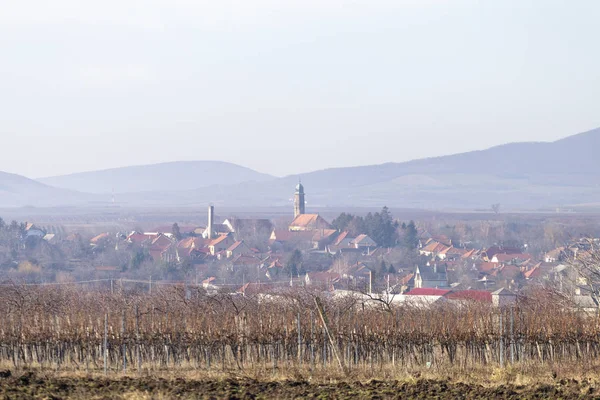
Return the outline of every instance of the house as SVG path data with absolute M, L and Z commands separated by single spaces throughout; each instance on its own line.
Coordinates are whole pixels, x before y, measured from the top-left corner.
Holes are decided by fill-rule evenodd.
M 165 237 L 162 239 L 158 236 L 151 244 L 148 249 L 148 252 L 154 261 L 162 261 L 168 263 L 180 262 L 181 260 L 176 243 Z
M 343 231 L 342 233 L 341 231 L 331 245 L 341 247 L 346 247 L 350 246 L 351 241 L 355 239 L 349 235 L 351 234 L 347 231 Z
M 325 229 L 331 229 L 331 225 L 324 219 L 318 214 L 299 214 L 293 220 L 288 227 L 290 231 L 305 231 Z
M 211 241 L 198 237 L 191 237 L 184 239 L 180 240 L 177 244 L 177 248 L 180 249 L 199 249 L 206 248 L 207 244 Z
M 361 262 L 357 262 L 356 264 L 352 265 L 344 275 L 346 277 L 352 279 L 366 280 L 372 278 L 372 273 L 374 270 L 374 268 L 366 264 Z
M 231 258 L 237 256 L 247 255 L 255 253 L 246 244 L 243 240 L 241 241 L 237 241 L 232 244 L 226 251 L 226 256 L 227 258 Z
M 140 245 L 150 245 L 154 239 L 156 239 L 160 234 L 157 232 L 148 232 L 144 233 L 133 231 L 127 236 L 126 241 L 133 244 Z
M 314 235 L 312 231 L 301 231 L 279 230 L 273 230 L 269 238 L 269 243 L 271 246 L 276 245 L 290 245 L 297 246 L 303 243 L 311 243 Z
M 228 226 L 224 224 L 214 223 L 212 225 L 212 233 L 213 237 L 232 233 L 232 232 Z M 210 237 L 209 236 L 208 228 L 206 228 L 202 233 L 202 237 L 206 239 Z
M 57 242 L 57 239 L 56 234 L 51 233 L 47 233 L 43 238 L 46 242 L 53 244 Z
M 533 257 L 529 254 L 518 253 L 516 254 L 497 254 L 493 256 L 490 260 L 490 262 L 497 263 L 508 263 L 517 264 L 533 259 Z
M 150 246 L 152 247 L 156 247 L 165 248 L 173 244 L 173 240 L 165 235 L 166 234 L 158 234 L 152 241 Z
M 526 280 L 531 280 L 536 279 L 542 277 L 542 270 L 541 270 L 539 265 L 537 265 L 532 268 L 524 272 L 523 274 Z
M 452 247 L 452 241 L 448 236 L 443 234 L 438 234 L 440 235 L 431 235 L 431 239 L 448 247 Z
M 333 272 L 309 272 L 305 274 L 304 283 L 308 286 L 314 285 L 315 286 L 320 286 L 330 290 L 337 284 L 341 281 L 342 277 L 340 274 Z
M 447 277 L 446 268 L 441 266 L 439 268 L 435 263 L 434 266 L 416 266 L 414 272 L 414 288 L 445 288 L 449 287 Z
M 211 255 L 215 255 L 226 250 L 234 244 L 235 242 L 231 234 L 222 234 L 217 237 L 208 243 L 208 248 Z
M 25 237 L 35 237 L 42 238 L 46 235 L 46 231 L 41 228 L 37 227 L 35 224 L 31 223 L 27 223 L 25 227 Z
M 521 254 L 521 249 L 513 247 L 497 246 L 493 246 L 481 252 L 481 258 L 485 261 L 491 261 L 494 256 L 498 254 Z
M 479 276 L 489 275 L 495 273 L 493 272 L 497 270 L 502 266 L 498 263 L 492 262 L 481 262 L 481 263 L 473 265 L 474 269 L 478 271 L 479 272 Z
M 217 294 L 220 288 L 220 287 L 216 285 L 213 282 L 217 279 L 214 277 L 210 277 L 204 280 L 203 280 L 201 284 L 203 289 L 206 290 L 207 294 L 212 295 L 213 295 Z
M 548 252 L 544 255 L 544 262 L 549 263 L 553 263 L 564 260 L 568 257 L 565 251 L 565 247 L 559 247 L 557 248 L 552 250 Z
M 274 230 L 271 234 L 269 240 L 269 245 L 281 245 L 298 246 L 304 242 L 314 249 L 324 249 L 326 245 L 332 242 L 338 232 L 333 229 L 317 229 L 315 230 L 296 231 Z
M 430 240 L 423 248 L 419 250 L 419 254 L 429 257 L 438 258 L 442 260 L 446 259 L 448 251 L 452 250 L 452 246 L 448 246 L 434 240 Z
M 367 235 L 365 234 L 361 234 L 354 239 L 350 241 L 349 245 L 358 249 L 366 249 L 373 248 L 377 247 L 377 246 L 376 242 Z
M 96 247 L 104 244 L 108 241 L 110 237 L 109 233 L 102 233 L 90 239 L 90 245 L 94 247 Z
M 513 292 L 505 288 L 500 288 L 492 293 L 492 304 L 496 307 L 503 307 L 510 306 L 515 304 L 517 300 L 517 295 Z

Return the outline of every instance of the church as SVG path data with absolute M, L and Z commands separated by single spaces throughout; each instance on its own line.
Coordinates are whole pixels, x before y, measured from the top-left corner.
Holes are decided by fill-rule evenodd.
M 300 182 L 296 187 L 294 198 L 294 219 L 289 225 L 287 230 L 273 230 L 270 237 L 270 244 L 285 245 L 289 247 L 296 247 L 302 243 L 310 243 L 313 249 L 324 249 L 334 239 L 338 232 L 334 229 L 332 229 L 330 224 L 318 214 L 309 214 L 305 213 L 305 194 L 303 185 Z
M 310 231 L 327 229 L 327 230 L 331 229 L 331 225 L 318 214 L 309 214 L 305 213 L 305 192 L 302 183 L 297 184 L 294 197 L 294 219 L 289 226 L 289 231 Z

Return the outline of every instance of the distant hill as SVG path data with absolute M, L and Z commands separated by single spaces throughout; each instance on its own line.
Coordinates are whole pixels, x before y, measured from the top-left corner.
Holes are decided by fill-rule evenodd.
M 0 172 L 0 207 L 21 207 L 25 206 L 42 207 L 48 207 L 70 205 L 83 205 L 95 201 L 95 196 L 63 189 L 54 188 L 25 177 L 18 175 L 4 172 Z
M 492 203 L 500 203 L 503 208 L 548 208 L 600 202 L 600 160 L 596 153 L 600 148 L 600 128 L 550 143 L 515 143 L 498 146 L 485 150 L 399 163 L 323 170 L 255 183 L 225 184 L 175 193 L 157 192 L 141 196 L 132 194 L 122 199 L 128 202 L 149 202 L 155 205 L 167 202 L 192 205 L 209 203 L 236 206 L 270 206 L 290 204 L 295 185 L 301 177 L 307 192 L 307 208 L 323 206 L 354 206 L 377 207 L 384 205 L 399 207 L 411 207 L 435 209 L 462 209 L 489 208 Z
M 161 191 L 181 191 L 201 188 L 217 184 L 226 184 L 233 185 L 245 182 L 262 182 L 274 179 L 274 177 L 235 164 L 217 161 L 181 161 L 148 165 L 134 166 L 87 172 L 38 179 L 39 182 L 56 187 L 84 192 L 100 194 L 107 194 L 112 192 L 123 193 Z
M 294 188 L 300 178 L 305 185 L 308 211 L 324 207 L 369 207 L 378 208 L 385 204 L 391 207 L 436 209 L 489 209 L 492 203 L 500 203 L 503 210 L 520 208 L 549 210 L 558 207 L 600 204 L 600 159 L 596 154 L 600 148 L 600 128 L 550 143 L 515 143 L 498 146 L 485 150 L 405 162 L 346 168 L 336 168 L 277 178 L 229 163 L 208 161 L 180 162 L 120 168 L 41 179 L 44 184 L 20 176 L 0 173 L 0 206 L 49 205 L 83 204 L 87 202 L 107 202 L 114 187 L 119 204 L 130 206 L 204 206 L 210 202 L 218 206 L 255 207 L 290 206 Z M 102 195 L 83 194 L 79 192 L 97 193 Z

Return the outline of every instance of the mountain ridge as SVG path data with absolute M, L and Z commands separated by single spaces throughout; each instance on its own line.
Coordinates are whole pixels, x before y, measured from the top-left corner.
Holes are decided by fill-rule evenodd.
M 363 166 L 330 168 L 306 173 L 277 177 L 259 173 L 248 168 L 226 162 L 192 161 L 152 164 L 148 166 L 135 166 L 67 175 L 69 177 L 83 178 L 83 184 L 95 186 L 96 195 L 48 186 L 53 178 L 44 178 L 42 183 L 12 174 L 0 175 L 0 191 L 14 204 L 83 204 L 96 201 L 107 202 L 107 193 L 114 187 L 118 202 L 134 206 L 150 206 L 204 205 L 211 202 L 217 205 L 256 207 L 289 205 L 295 186 L 300 178 L 306 187 L 308 207 L 348 206 L 375 207 L 383 205 L 398 207 L 439 209 L 450 208 L 482 208 L 497 203 L 516 208 L 553 207 L 600 202 L 600 160 L 595 153 L 600 146 L 600 128 L 550 142 L 532 142 L 510 143 L 481 150 L 414 160 L 398 163 L 392 162 Z M 110 180 L 114 173 L 121 173 L 121 186 L 116 188 Z M 176 174 L 169 166 L 186 173 Z M 98 181 L 93 176 L 104 176 L 104 181 Z M 35 195 L 43 192 L 44 202 Z M 168 170 L 158 174 L 154 168 Z M 140 168 L 144 169 L 145 177 L 138 172 Z M 31 202 L 32 197 L 41 201 Z M 23 189 L 19 199 L 19 188 Z
M 198 161 L 178 161 L 120 167 L 41 178 L 37 181 L 56 187 L 90 193 L 99 194 L 157 191 L 164 187 L 170 187 L 174 190 L 187 190 L 210 186 L 222 181 L 228 181 L 234 184 L 249 181 L 263 181 L 276 178 L 271 175 L 260 173 L 249 168 L 235 164 L 222 161 L 196 160 Z

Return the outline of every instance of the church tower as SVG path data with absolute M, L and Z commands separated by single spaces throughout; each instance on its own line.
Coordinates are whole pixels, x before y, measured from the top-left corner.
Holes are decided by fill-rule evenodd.
M 305 195 L 303 185 L 299 182 L 297 186 L 296 185 L 296 189 L 294 197 L 294 217 L 295 219 L 298 215 L 305 214 Z

